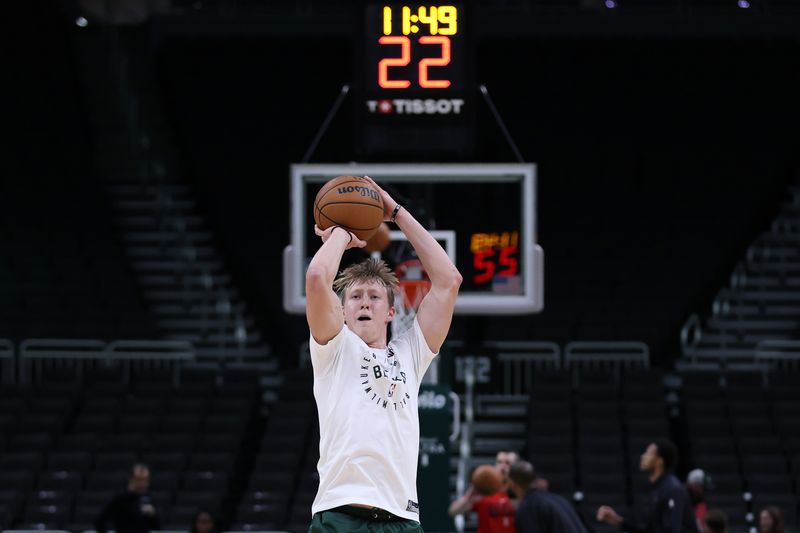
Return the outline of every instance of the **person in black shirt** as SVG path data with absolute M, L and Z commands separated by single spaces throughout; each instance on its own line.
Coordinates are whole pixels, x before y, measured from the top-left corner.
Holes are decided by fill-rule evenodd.
M 671 473 L 677 461 L 677 450 L 670 441 L 657 441 L 650 444 L 641 456 L 640 469 L 648 475 L 651 486 L 650 515 L 644 524 L 633 523 L 619 515 L 613 508 L 604 505 L 598 508 L 596 520 L 615 526 L 630 533 L 699 533 L 688 494 L 682 483 Z
M 520 501 L 516 512 L 515 523 L 517 533 L 589 533 L 573 505 L 568 502 L 565 498 L 553 493 L 536 489 L 536 475 L 533 465 L 526 461 L 519 460 L 512 464 L 509 471 L 510 488 L 516 494 Z
M 132 468 L 127 491 L 117 495 L 107 504 L 97 517 L 94 525 L 97 533 L 106 533 L 109 526 L 118 533 L 148 533 L 152 530 L 160 530 L 160 523 L 152 499 L 148 493 L 150 482 L 150 470 L 145 464 L 135 464 Z

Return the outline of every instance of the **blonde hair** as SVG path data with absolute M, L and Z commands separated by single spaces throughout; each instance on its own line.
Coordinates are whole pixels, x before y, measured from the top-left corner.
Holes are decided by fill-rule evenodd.
M 369 258 L 361 262 L 351 265 L 342 271 L 334 282 L 333 288 L 343 300 L 345 290 L 357 282 L 378 282 L 385 286 L 387 291 L 388 302 L 390 306 L 394 306 L 395 292 L 399 283 L 397 277 L 383 260 Z

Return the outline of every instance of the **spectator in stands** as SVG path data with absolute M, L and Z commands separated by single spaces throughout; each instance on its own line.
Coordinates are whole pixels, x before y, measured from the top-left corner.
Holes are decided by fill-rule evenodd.
M 649 445 L 640 460 L 640 469 L 648 475 L 651 486 L 651 494 L 652 504 L 649 517 L 644 524 L 637 524 L 625 519 L 609 506 L 601 506 L 597 512 L 597 520 L 615 526 L 631 533 L 645 532 L 652 533 L 698 533 L 698 527 L 691 506 L 687 491 L 672 472 L 677 460 L 677 449 L 670 441 L 660 440 Z
M 711 509 L 704 515 L 704 533 L 728 533 L 728 522 L 727 515 L 721 509 Z
M 152 530 L 160 529 L 159 518 L 151 497 L 148 492 L 150 483 L 150 470 L 145 464 L 137 463 L 132 466 L 127 490 L 115 496 L 102 510 L 95 520 L 95 530 L 99 533 L 105 533 L 109 529 L 114 529 L 118 533 L 148 533 Z
M 452 502 L 448 510 L 450 515 L 454 516 L 471 511 L 478 513 L 478 533 L 514 533 L 514 517 L 516 513 L 516 502 L 513 498 L 514 494 L 508 494 L 509 482 L 508 476 L 510 467 L 519 459 L 517 452 L 506 450 L 498 451 L 496 456 L 495 465 L 502 475 L 504 482 L 503 489 L 489 496 L 480 496 L 472 486 L 459 498 Z
M 711 478 L 701 469 L 695 469 L 688 473 L 686 486 L 690 499 L 694 514 L 697 520 L 699 529 L 703 530 L 704 518 L 708 508 L 705 500 L 706 494 L 706 490 L 711 488 Z
M 785 533 L 785 528 L 783 514 L 779 508 L 775 506 L 769 506 L 762 509 L 759 514 L 759 533 Z
M 212 514 L 206 510 L 199 510 L 194 516 L 190 530 L 190 533 L 215 533 L 217 530 L 215 526 L 215 521 Z
M 387 327 L 394 317 L 394 296 L 398 281 L 385 263 L 371 258 L 346 268 L 334 282 L 344 251 L 367 244 L 339 225 L 315 232 L 324 242 L 312 259 L 306 271 L 307 319 L 310 330 L 310 352 L 314 375 L 314 394 L 317 405 L 320 427 L 319 487 L 312 508 L 313 517 L 310 530 L 316 533 L 389 528 L 407 533 L 421 531 L 416 486 L 416 476 L 419 447 L 418 390 L 424 374 L 441 347 L 449 330 L 456 299 L 462 278 L 445 251 L 427 230 L 404 208 L 367 176 L 362 186 L 375 190 L 383 199 L 385 219 L 397 224 L 415 251 L 431 281 L 431 287 L 420 303 L 415 319 L 407 331 L 387 344 Z
M 515 462 L 511 467 L 509 473 L 510 487 L 519 499 L 519 503 L 515 518 L 515 528 L 520 533 L 586 533 L 590 531 L 573 505 L 560 495 L 537 489 L 535 485 L 536 475 L 533 465 L 529 462 L 520 460 Z

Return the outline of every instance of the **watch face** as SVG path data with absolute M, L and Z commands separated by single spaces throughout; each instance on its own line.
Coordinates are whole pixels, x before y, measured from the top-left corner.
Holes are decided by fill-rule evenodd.
M 356 100 L 356 115 L 362 152 L 369 154 L 391 154 L 415 156 L 421 153 L 468 153 L 472 147 L 473 103 L 463 7 L 458 4 L 379 3 L 366 5 L 365 10 L 363 49 L 358 55 L 359 82 Z

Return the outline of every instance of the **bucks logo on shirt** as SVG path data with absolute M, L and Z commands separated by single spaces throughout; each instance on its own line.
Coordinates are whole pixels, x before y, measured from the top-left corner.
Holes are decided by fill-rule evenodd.
M 392 346 L 385 350 L 371 350 L 361 356 L 359 377 L 363 379 L 361 383 L 364 391 L 370 402 L 385 409 L 391 408 L 395 410 L 407 408 L 410 396 L 406 390 L 407 377 L 395 355 Z

